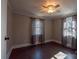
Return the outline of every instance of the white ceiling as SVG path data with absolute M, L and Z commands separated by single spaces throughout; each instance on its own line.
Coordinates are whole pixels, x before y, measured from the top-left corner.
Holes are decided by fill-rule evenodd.
M 66 16 L 72 14 L 70 15 L 75 14 L 76 14 L 77 10 L 77 1 L 75 0 L 52 0 L 52 2 L 57 2 L 60 6 L 58 10 L 52 14 L 51 15 L 40 10 L 42 9 L 40 8 L 45 2 L 45 0 L 10 0 L 11 4 L 12 4 L 13 12 L 16 13 L 23 15 L 34 16 L 34 17 L 38 17 L 43 18 L 41 17 L 46 18 L 60 17 Z

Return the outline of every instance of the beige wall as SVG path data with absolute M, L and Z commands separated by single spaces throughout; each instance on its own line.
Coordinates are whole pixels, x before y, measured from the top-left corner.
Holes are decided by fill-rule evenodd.
M 29 44 L 30 43 L 31 35 L 31 19 L 29 17 L 15 14 L 13 16 L 13 36 L 14 42 L 14 46 L 18 45 L 22 45 Z M 52 32 L 52 24 L 51 20 L 46 20 L 44 21 L 45 25 L 45 41 L 51 40 L 53 38 L 52 35 L 53 35 Z
M 62 19 L 57 19 L 53 20 L 53 41 L 58 42 L 56 43 L 61 43 L 62 37 Z
M 13 36 L 14 42 L 14 46 L 18 45 L 29 44 L 30 43 L 31 33 L 31 19 L 29 17 L 15 14 L 13 16 Z
M 49 41 L 53 40 L 53 35 L 52 37 L 53 33 L 53 25 L 52 27 L 53 21 L 51 20 L 45 20 L 45 41 Z
M 9 36 L 13 35 L 12 38 L 13 40 L 9 40 L 8 43 L 8 47 L 7 45 L 8 49 L 9 51 L 9 49 L 12 45 L 12 41 L 13 41 L 13 46 L 23 45 L 30 44 L 31 34 L 31 19 L 29 17 L 21 15 L 15 14 L 13 14 L 13 20 L 11 20 L 12 18 L 11 14 L 12 16 L 11 11 L 12 10 L 8 9 L 8 34 Z M 62 40 L 61 34 L 62 36 L 61 32 L 62 33 L 61 29 L 62 19 L 58 19 L 54 20 L 46 20 L 44 21 L 45 25 L 44 30 L 45 28 L 45 41 L 54 41 L 60 43 L 61 43 L 61 38 Z M 10 24 L 13 23 L 13 25 Z M 12 32 L 13 30 L 13 34 Z

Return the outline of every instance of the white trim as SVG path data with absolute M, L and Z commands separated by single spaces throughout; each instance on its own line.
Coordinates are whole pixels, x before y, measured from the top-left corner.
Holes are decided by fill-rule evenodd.
M 27 44 L 16 45 L 11 48 L 7 55 L 7 59 L 9 59 L 10 56 L 13 49 L 25 47 L 30 46 L 31 46 L 33 45 L 29 43 Z M 52 40 L 45 40 L 45 42 L 43 43 L 54 42 L 61 44 L 62 43 L 54 39 L 50 39 Z M 40 44 L 39 42 L 38 44 Z M 37 44 L 36 43 L 36 45 L 37 45 Z
M 57 43 L 60 44 L 61 44 L 61 41 L 60 41 L 53 39 L 52 41 Z
M 45 40 L 45 43 L 52 42 L 54 40 L 52 39 L 50 40 Z
M 12 47 L 13 49 L 25 47 L 34 45 L 32 44 L 28 43 L 26 44 L 16 45 Z M 50 39 L 52 40 L 45 40 L 44 44 L 45 43 L 52 42 L 57 42 L 55 43 L 61 44 L 61 42 L 54 39 Z M 37 45 L 37 44 L 33 44 L 36 45 Z M 37 43 L 39 44 L 41 43 Z
M 55 39 L 50 39 L 52 40 L 45 40 L 45 43 L 50 42 L 55 42 L 59 44 L 61 44 L 61 41 L 59 41 Z
M 24 47 L 31 46 L 31 44 L 22 44 L 20 45 L 12 46 L 7 54 L 7 58 L 5 59 L 9 59 L 10 56 L 13 49 L 20 48 Z
M 29 43 L 27 44 L 16 45 L 12 47 L 13 49 L 25 47 L 30 46 L 32 45 Z
M 25 47 L 35 45 L 37 45 L 41 43 L 36 44 L 32 44 L 28 43 L 26 44 L 16 45 L 12 47 L 13 49 Z M 43 43 L 51 42 L 54 40 L 47 40 Z
M 10 56 L 13 49 L 14 48 L 10 48 L 9 52 L 7 54 L 7 59 L 9 59 Z

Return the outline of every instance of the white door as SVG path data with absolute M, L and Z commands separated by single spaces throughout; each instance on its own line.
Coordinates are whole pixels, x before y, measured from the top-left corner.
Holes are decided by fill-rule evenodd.
M 1 59 L 6 59 L 6 42 L 5 38 L 7 34 L 7 0 L 1 0 Z

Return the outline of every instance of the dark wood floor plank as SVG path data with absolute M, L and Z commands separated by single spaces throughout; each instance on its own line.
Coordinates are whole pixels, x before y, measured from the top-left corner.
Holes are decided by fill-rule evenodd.
M 64 59 L 77 59 L 77 57 L 76 53 L 72 50 L 68 48 L 64 47 L 63 46 L 53 42 L 49 42 L 51 43 L 42 44 L 40 45 L 27 47 L 19 48 L 13 50 L 9 59 L 51 59 L 51 57 L 52 57 L 60 51 L 65 53 L 66 55 L 67 53 L 67 57 Z

